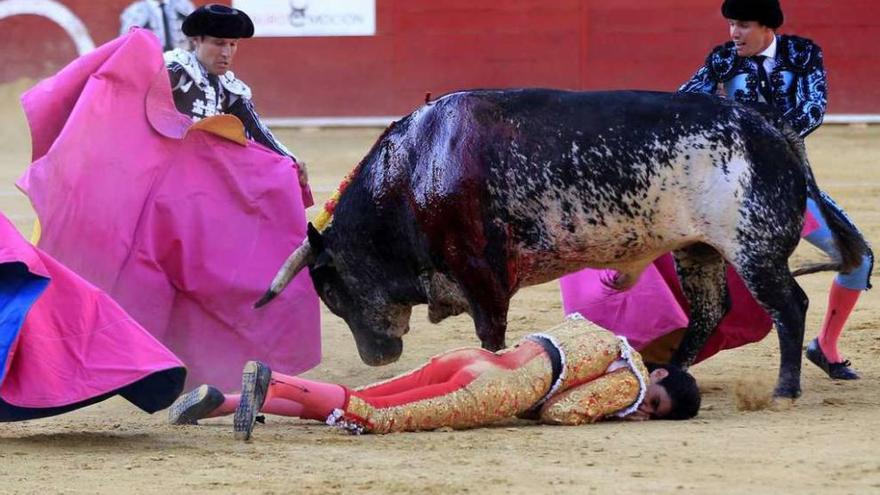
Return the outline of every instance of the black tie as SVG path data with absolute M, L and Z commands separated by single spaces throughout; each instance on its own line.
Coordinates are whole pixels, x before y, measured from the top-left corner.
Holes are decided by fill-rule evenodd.
M 764 61 L 767 57 L 763 55 L 753 56 L 752 59 L 757 65 L 758 71 L 758 90 L 768 104 L 773 104 L 772 96 L 769 77 L 764 66 Z
M 164 51 L 168 51 L 174 49 L 172 41 L 168 19 L 165 9 L 165 2 L 160 0 L 159 4 L 159 8 L 162 16 L 162 20 L 164 31 Z

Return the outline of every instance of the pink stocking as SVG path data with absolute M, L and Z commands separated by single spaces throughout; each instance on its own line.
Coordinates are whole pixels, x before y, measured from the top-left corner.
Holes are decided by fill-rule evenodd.
M 261 410 L 263 413 L 283 416 L 296 417 L 301 417 L 304 409 L 303 405 L 294 401 L 281 398 L 277 398 L 267 397 Z M 206 416 L 208 418 L 219 417 L 229 415 L 234 413 L 240 401 L 240 394 L 227 394 L 223 403 L 216 409 Z
M 224 396 L 224 402 L 218 407 L 207 415 L 206 418 L 220 417 L 233 414 L 238 406 L 240 401 L 240 394 L 228 394 Z
M 346 389 L 339 385 L 309 380 L 282 374 L 277 372 L 273 372 L 267 396 L 267 402 L 273 402 L 280 399 L 294 402 L 301 407 L 298 416 L 305 419 L 310 419 L 323 421 L 335 409 L 344 407 L 346 398 Z M 268 412 L 264 407 L 264 411 Z
M 829 363 L 838 363 L 843 361 L 837 346 L 838 339 L 846 322 L 860 295 L 861 291 L 846 288 L 834 281 L 829 296 L 828 307 L 823 325 L 818 337 L 819 345 Z
M 260 411 L 267 414 L 292 417 L 303 417 L 304 406 L 301 403 L 286 399 L 277 397 L 267 399 Z

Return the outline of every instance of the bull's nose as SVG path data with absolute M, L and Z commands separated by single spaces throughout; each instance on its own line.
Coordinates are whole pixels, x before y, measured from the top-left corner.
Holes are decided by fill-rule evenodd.
M 381 338 L 377 339 L 357 340 L 359 355 L 364 363 L 371 366 L 382 366 L 397 361 L 402 353 L 403 346 L 402 339 L 398 338 Z

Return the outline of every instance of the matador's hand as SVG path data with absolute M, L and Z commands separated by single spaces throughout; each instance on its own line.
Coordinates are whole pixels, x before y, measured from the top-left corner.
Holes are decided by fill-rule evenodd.
M 304 187 L 308 185 L 308 173 L 306 163 L 302 161 L 298 161 L 300 162 L 296 162 L 298 171 L 298 177 L 300 186 Z
M 638 410 L 628 415 L 623 417 L 624 420 L 631 421 L 644 421 L 650 419 L 650 415 L 648 413 Z
M 601 271 L 599 276 L 599 280 L 604 287 L 613 291 L 621 291 L 621 282 L 622 275 L 619 271 L 610 269 L 605 269 Z

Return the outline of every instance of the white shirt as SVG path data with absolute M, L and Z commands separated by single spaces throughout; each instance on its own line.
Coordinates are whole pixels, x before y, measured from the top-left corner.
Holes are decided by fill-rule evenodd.
M 764 50 L 755 56 L 763 56 L 765 57 L 762 64 L 767 74 L 771 74 L 776 65 L 777 43 L 775 35 L 770 45 Z M 767 102 L 759 90 L 758 95 L 758 101 L 765 103 Z
M 770 45 L 763 51 L 758 54 L 758 56 L 764 56 L 766 57 L 763 62 L 763 66 L 769 75 L 776 66 L 776 62 L 775 58 L 777 53 L 777 40 L 775 35 Z

